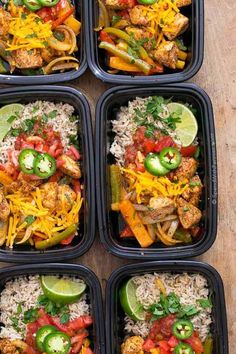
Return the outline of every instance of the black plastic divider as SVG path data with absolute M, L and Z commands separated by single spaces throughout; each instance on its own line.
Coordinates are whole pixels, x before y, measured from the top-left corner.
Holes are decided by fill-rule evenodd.
M 96 153 L 95 158 L 97 211 L 100 236 L 102 242 L 108 251 L 117 256 L 124 258 L 144 260 L 177 259 L 197 256 L 207 251 L 215 241 L 217 229 L 218 196 L 216 148 L 214 122 L 212 105 L 209 97 L 202 89 L 193 84 L 177 84 L 158 87 L 118 87 L 110 89 L 103 94 L 98 102 L 96 110 L 96 144 L 95 149 Z M 204 206 L 202 208 L 204 217 L 203 221 L 201 238 L 192 244 L 171 247 L 155 244 L 148 248 L 141 248 L 135 240 L 121 240 L 118 233 L 122 230 L 123 223 L 119 213 L 111 211 L 111 197 L 108 165 L 114 162 L 114 157 L 109 153 L 109 149 L 114 137 L 112 132 L 111 121 L 116 119 L 116 113 L 121 105 L 127 105 L 128 101 L 138 97 L 147 97 L 151 95 L 159 95 L 179 101 L 185 102 L 193 105 L 197 110 L 197 116 L 199 128 L 198 140 L 202 151 L 202 157 L 200 161 L 199 173 L 204 182 L 204 188 L 202 201 Z
M 228 354 L 228 341 L 227 322 L 225 302 L 224 289 L 222 280 L 219 274 L 214 268 L 207 264 L 195 261 L 162 261 L 160 262 L 152 262 L 131 264 L 119 268 L 112 273 L 108 281 L 106 291 L 106 354 L 116 354 L 120 353 L 120 346 L 124 339 L 124 326 L 123 321 L 125 315 L 119 301 L 119 289 L 123 283 L 133 276 L 142 275 L 146 273 L 162 272 L 179 273 L 185 272 L 190 273 L 199 273 L 207 279 L 212 296 L 212 301 L 213 305 L 212 312 L 213 319 L 212 332 L 214 343 L 213 354 Z
M 187 81 L 197 73 L 201 67 L 204 55 L 204 0 L 193 0 L 192 5 L 181 9 L 186 16 L 190 18 L 190 27 L 183 35 L 186 45 L 191 48 L 191 59 L 184 70 L 175 72 L 172 70 L 165 68 L 166 73 L 149 76 L 133 76 L 125 74 L 109 74 L 107 71 L 108 68 L 105 61 L 106 55 L 105 51 L 98 48 L 98 38 L 99 34 L 94 30 L 98 25 L 99 10 L 98 1 L 94 0 L 88 0 L 88 7 L 86 7 L 87 17 L 88 21 L 86 23 L 86 48 L 88 64 L 95 76 L 103 81 L 118 85 L 120 84 L 131 85 L 147 85 L 154 84 L 156 85 Z
M 0 105 L 12 103 L 20 103 L 25 104 L 39 100 L 47 100 L 57 103 L 61 102 L 71 104 L 75 109 L 75 113 L 79 115 L 79 138 L 81 142 L 81 163 L 82 175 L 84 186 L 84 196 L 83 211 L 80 215 L 80 223 L 77 237 L 75 237 L 71 245 L 63 246 L 58 245 L 51 249 L 45 250 L 44 252 L 35 250 L 33 247 L 21 245 L 15 245 L 13 250 L 1 247 L 0 252 L 0 261 L 9 262 L 35 263 L 44 262 L 61 261 L 78 257 L 85 253 L 91 246 L 95 237 L 95 217 L 94 162 L 93 140 L 92 135 L 92 128 L 89 105 L 85 97 L 80 91 L 69 87 L 59 86 L 29 86 L 24 88 L 18 88 L 2 89 L 0 93 Z

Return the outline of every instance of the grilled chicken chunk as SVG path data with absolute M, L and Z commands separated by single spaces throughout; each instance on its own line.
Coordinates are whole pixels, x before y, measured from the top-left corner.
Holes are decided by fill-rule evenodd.
M 192 227 L 199 222 L 202 216 L 202 213 L 198 208 L 184 200 L 183 198 L 179 198 L 179 199 L 177 202 L 178 206 L 177 211 L 180 221 L 184 229 L 188 229 Z
M 20 354 L 20 352 L 14 344 L 8 340 L 7 339 L 3 339 L 1 340 L 0 341 L 0 353 L 5 354 Z
M 176 170 L 175 172 L 175 176 L 178 180 L 185 179 L 185 178 L 189 180 L 194 176 L 197 170 L 198 164 L 198 163 L 194 158 L 188 157 L 183 157 L 180 165 Z
M 121 353 L 124 354 L 142 354 L 143 352 L 142 348 L 144 341 L 142 337 L 138 336 L 134 336 L 127 338 L 127 340 L 122 344 L 121 349 Z
M 199 203 L 203 187 L 201 180 L 198 175 L 196 175 L 191 179 L 189 183 L 189 187 L 182 193 L 182 197 L 191 204 L 195 206 L 197 206 Z
M 178 8 L 186 6 L 191 5 L 192 1 L 193 0 L 176 0 L 176 5 Z
M 143 40 L 143 47 L 144 47 L 148 50 L 149 50 L 153 49 L 153 45 L 156 43 L 154 35 L 151 32 L 144 28 L 130 27 L 126 27 L 126 32 L 130 35 L 137 41 Z
M 24 194 L 24 195 L 28 195 L 28 194 L 36 189 L 42 182 L 43 181 L 39 178 L 35 180 L 31 179 L 30 175 L 26 175 L 22 173 L 20 173 L 17 180 L 6 186 L 7 191 L 10 193 L 14 193 L 18 191 Z
M 132 24 L 134 25 L 138 25 L 145 26 L 147 25 L 149 21 L 145 11 L 142 11 L 146 9 L 146 7 L 142 5 L 138 5 L 133 8 L 134 9 L 129 10 L 130 19 Z
M 118 10 L 120 10 L 129 9 L 135 6 L 135 1 L 133 0 L 125 0 L 127 1 L 119 0 L 105 0 L 105 5 L 111 9 Z
M 4 195 L 3 189 L 1 187 L 0 192 L 0 220 L 3 221 L 7 221 L 8 217 L 10 214 L 10 208 L 8 203 Z
M 57 206 L 58 190 L 58 184 L 55 182 L 49 182 L 44 184 L 43 184 L 40 189 L 43 195 L 42 202 L 43 207 L 47 208 L 50 210 L 55 210 Z
M 170 24 L 163 26 L 163 33 L 169 40 L 173 40 L 174 39 L 184 32 L 188 27 L 189 23 L 189 19 L 185 16 L 179 13 L 178 12 L 175 16 L 174 21 Z
M 175 205 L 172 199 L 171 199 L 167 197 L 152 197 L 149 202 L 149 207 L 153 210 L 151 210 L 149 215 L 154 218 L 158 217 L 162 218 L 172 213 L 175 209 Z
M 73 203 L 76 199 L 76 193 L 67 185 L 59 185 L 58 190 L 58 197 L 59 209 L 63 209 L 68 211 L 72 209 Z
M 35 68 L 42 67 L 43 63 L 43 60 L 38 50 L 35 49 L 28 51 L 24 49 L 18 49 L 15 51 L 13 51 L 13 59 L 14 57 L 16 67 L 20 69 Z
M 0 8 L 0 35 L 2 38 L 7 36 L 8 35 L 10 23 L 11 17 L 10 13 L 6 11 L 1 7 Z
M 64 154 L 60 156 L 60 160 L 64 163 L 63 164 L 59 169 L 64 173 L 74 178 L 78 179 L 81 177 L 81 173 L 79 165 L 72 159 L 68 156 Z
M 173 42 L 168 41 L 160 44 L 158 48 L 153 52 L 154 57 L 157 62 L 163 65 L 172 69 L 176 69 L 176 65 L 178 60 L 178 52 L 179 50 L 175 42 Z

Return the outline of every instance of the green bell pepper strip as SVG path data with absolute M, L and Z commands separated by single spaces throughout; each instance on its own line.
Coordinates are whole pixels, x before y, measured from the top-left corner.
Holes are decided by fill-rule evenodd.
M 192 322 L 188 320 L 184 320 L 180 319 L 175 322 L 172 327 L 172 333 L 177 339 L 184 340 L 189 338 L 192 334 L 194 329 L 193 326 Z
M 61 332 L 54 332 L 56 333 L 52 333 L 47 336 L 46 337 L 44 343 L 44 352 L 46 352 L 48 354 L 67 354 L 69 351 L 71 347 L 71 340 L 69 336 L 65 333 Z
M 213 352 L 213 338 L 210 336 L 208 336 L 205 341 L 204 344 L 204 352 L 202 353 L 207 354 L 212 354 Z
M 37 348 L 42 352 L 44 352 L 44 343 L 46 336 L 52 333 L 58 332 L 58 329 L 55 327 L 51 325 L 46 325 L 42 327 L 36 332 L 36 337 L 35 337 Z
M 62 241 L 68 238 L 68 237 L 72 235 L 76 232 L 78 224 L 73 224 L 70 226 L 62 232 L 60 233 L 55 234 L 49 239 L 41 241 L 36 242 L 35 244 L 35 248 L 39 250 L 44 250 L 54 246 L 58 244 Z
M 191 346 L 186 343 L 180 343 L 180 344 L 176 346 L 174 350 L 174 354 L 192 354 L 194 353 L 192 348 L 191 347 Z
M 158 154 L 153 153 L 149 153 L 146 157 L 144 161 L 144 165 L 146 170 L 151 174 L 155 176 L 161 176 L 165 175 L 170 172 L 169 169 L 166 168 L 161 164 L 160 159 Z
M 104 28 L 104 30 L 107 34 L 111 34 L 114 35 L 119 38 L 122 39 L 128 43 L 131 47 L 135 47 L 136 45 L 136 41 L 129 35 L 126 32 L 116 28 L 112 27 L 106 27 L 108 28 Z M 149 57 L 148 54 L 145 49 L 141 46 L 139 46 L 138 49 L 139 54 L 141 59 L 144 60 L 148 58 Z
M 99 48 L 107 50 L 108 52 L 114 55 L 119 57 L 125 61 L 125 62 L 133 64 L 140 68 L 145 74 L 149 74 L 150 70 L 151 70 L 151 66 L 144 61 L 140 59 L 137 59 L 127 53 L 123 51 L 118 49 L 115 45 L 106 42 L 102 42 L 99 44 Z
M 38 177 L 43 178 L 47 178 L 53 175 L 56 171 L 56 160 L 50 155 L 46 153 L 42 153 L 37 155 L 34 162 L 34 172 Z
M 33 12 L 39 10 L 42 6 L 39 2 L 38 0 L 23 0 L 23 3 L 26 8 L 29 8 L 27 9 Z
M 187 243 L 191 243 L 192 242 L 192 238 L 190 233 L 186 230 L 182 229 L 177 229 L 175 233 L 174 234 L 173 238 L 187 244 Z
M 114 205 L 121 202 L 121 174 L 119 166 L 115 165 L 111 165 L 110 168 L 110 180 L 112 195 L 112 205 Z
M 138 3 L 144 5 L 151 5 L 157 2 L 157 0 L 138 0 Z
M 166 168 L 170 170 L 176 169 L 180 164 L 182 159 L 182 157 L 179 151 L 176 149 L 172 147 L 165 147 L 160 153 L 160 161 L 162 165 Z
M 200 153 L 200 148 L 201 147 L 197 146 L 196 152 L 195 152 L 193 157 L 197 160 L 199 159 Z
M 25 173 L 26 174 L 33 174 L 34 172 L 34 168 L 35 160 L 39 154 L 36 150 L 32 149 L 23 149 L 20 153 L 18 159 L 19 164 L 21 171 Z
M 60 0 L 38 0 L 40 4 L 44 7 L 52 7 L 56 5 L 59 1 Z

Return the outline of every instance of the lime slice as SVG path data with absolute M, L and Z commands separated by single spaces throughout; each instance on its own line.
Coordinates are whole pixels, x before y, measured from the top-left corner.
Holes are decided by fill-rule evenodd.
M 59 303 L 66 304 L 73 303 L 79 300 L 83 294 L 86 288 L 86 284 L 82 282 L 76 282 L 72 280 L 60 278 L 56 276 L 42 276 L 41 279 L 41 283 L 44 294 L 51 300 Z
M 176 129 L 175 131 L 178 138 L 179 138 L 181 142 L 183 147 L 186 147 L 192 144 L 192 143 L 196 137 L 198 130 L 198 126 L 197 121 L 194 115 L 189 108 L 182 104 L 174 102 L 167 104 L 168 110 L 172 113 L 179 113 L 180 119 L 181 117 L 181 122 L 177 122 L 176 125 Z
M 136 292 L 136 287 L 131 278 L 126 284 L 124 284 L 120 290 L 120 302 L 122 307 L 126 314 L 132 318 L 134 320 L 145 320 L 146 314 L 142 306 L 138 300 L 137 301 Z
M 0 109 L 0 142 L 3 140 L 11 127 L 18 114 L 23 110 L 24 106 L 24 105 L 18 104 L 16 103 L 12 104 L 6 105 L 1 108 Z

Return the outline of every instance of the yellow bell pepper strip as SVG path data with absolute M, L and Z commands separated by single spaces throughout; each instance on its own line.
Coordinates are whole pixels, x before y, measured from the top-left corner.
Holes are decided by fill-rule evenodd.
M 155 280 L 155 284 L 158 289 L 160 290 L 164 297 L 165 296 L 166 298 L 167 292 L 166 294 L 166 289 L 163 283 L 160 278 L 156 278 Z
M 128 63 L 121 59 L 122 58 L 116 57 L 110 57 L 109 61 L 109 65 L 111 68 L 123 71 L 132 72 L 142 72 L 142 70 L 135 65 L 131 64 Z
M 63 232 L 52 235 L 52 237 L 51 238 L 46 240 L 40 241 L 35 242 L 35 248 L 38 250 L 44 250 L 54 246 L 58 244 L 62 241 L 66 239 L 70 236 L 74 234 L 76 232 L 78 224 L 73 224 L 66 229 Z
M 178 58 L 183 61 L 185 61 L 187 58 L 187 53 L 183 51 L 179 50 L 178 53 Z
M 112 194 L 112 202 L 111 209 L 116 211 L 119 210 L 119 204 L 121 200 L 121 174 L 119 166 L 115 165 L 111 165 L 110 168 L 110 182 Z
M 8 174 L 3 171 L 0 171 L 0 184 L 4 185 L 5 186 L 10 184 L 14 181 L 13 180 Z
M 115 56 L 119 57 L 125 61 L 126 62 L 132 64 L 134 64 L 142 70 L 146 75 L 150 72 L 151 68 L 151 66 L 144 61 L 140 59 L 137 59 L 125 52 L 118 49 L 115 45 L 106 42 L 102 42 L 99 44 L 99 48 L 107 50 L 107 51 Z
M 134 207 L 130 201 L 128 200 L 123 200 L 120 204 L 120 210 L 124 219 L 129 226 L 133 233 L 135 237 L 141 246 L 141 247 L 145 248 L 150 246 L 154 242 L 142 222 Z
M 176 68 L 181 70 L 184 69 L 185 63 L 185 61 L 179 60 L 178 60 L 176 64 Z
M 64 22 L 64 24 L 71 28 L 75 34 L 76 35 L 78 35 L 80 33 L 81 27 L 81 22 L 76 19 L 73 15 L 69 16 Z
M 208 336 L 205 341 L 204 344 L 204 350 L 203 354 L 212 354 L 213 352 L 213 338 L 210 336 Z

